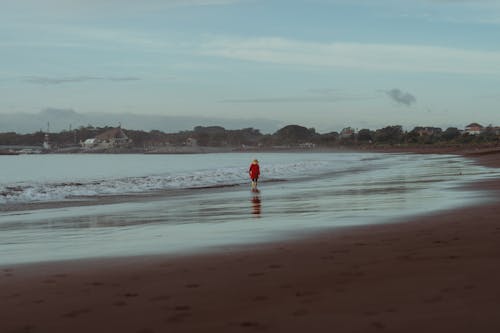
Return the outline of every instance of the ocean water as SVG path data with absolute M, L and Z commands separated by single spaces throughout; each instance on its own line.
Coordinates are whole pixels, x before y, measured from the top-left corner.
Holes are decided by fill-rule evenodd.
M 224 154 L 178 155 L 35 155 L 0 156 L 0 264 L 6 264 L 87 258 L 204 251 L 245 243 L 255 243 L 300 236 L 326 229 L 374 223 L 388 223 L 410 216 L 472 204 L 487 197 L 484 193 L 462 190 L 461 185 L 499 175 L 498 170 L 479 166 L 464 158 L 447 155 L 360 153 L 228 153 Z M 247 169 L 254 156 L 261 161 L 260 194 L 250 193 Z

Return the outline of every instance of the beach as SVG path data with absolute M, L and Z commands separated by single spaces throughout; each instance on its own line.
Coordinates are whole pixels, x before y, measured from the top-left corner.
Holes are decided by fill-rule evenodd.
M 2 265 L 0 273 L 0 332 L 11 332 L 225 332 L 267 331 L 272 332 L 429 332 L 498 332 L 500 328 L 498 312 L 500 305 L 500 261 L 499 179 L 489 179 L 467 186 L 487 190 L 491 201 L 475 205 L 401 218 L 395 223 L 354 226 L 313 233 L 306 237 L 242 245 L 224 244 L 214 253 L 188 253 L 180 255 L 148 255 L 113 258 L 83 259 L 32 264 Z M 500 153 L 468 155 L 473 159 L 490 167 L 500 168 Z

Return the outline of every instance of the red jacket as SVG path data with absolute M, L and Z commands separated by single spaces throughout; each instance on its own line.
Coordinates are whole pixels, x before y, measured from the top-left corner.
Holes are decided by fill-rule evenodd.
M 258 164 L 251 164 L 249 170 L 249 174 L 251 179 L 255 179 L 259 177 L 260 173 L 260 168 Z

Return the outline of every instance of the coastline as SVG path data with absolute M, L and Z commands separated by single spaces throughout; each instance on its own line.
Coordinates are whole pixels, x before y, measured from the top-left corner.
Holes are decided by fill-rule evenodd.
M 498 261 L 500 257 L 500 227 L 498 220 L 500 209 L 497 201 L 476 206 L 403 220 L 399 223 L 348 228 L 318 235 L 308 239 L 238 247 L 225 246 L 218 254 L 144 257 L 94 260 L 0 267 L 0 310 L 4 319 L 0 320 L 0 332 L 159 332 L 252 331 L 256 330 L 298 332 L 309 330 L 315 331 L 362 332 L 376 331 L 393 332 L 469 332 L 475 330 L 483 332 L 496 332 L 500 330 L 500 319 L 497 315 L 500 294 Z M 486 166 L 500 167 L 500 153 L 473 152 L 458 152 Z M 481 189 L 500 190 L 500 179 L 477 184 Z

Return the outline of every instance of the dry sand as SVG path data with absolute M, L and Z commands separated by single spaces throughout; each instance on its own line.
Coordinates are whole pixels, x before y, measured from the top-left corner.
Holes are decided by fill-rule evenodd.
M 345 229 L 304 240 L 226 249 L 217 254 L 179 257 L 148 257 L 83 261 L 4 267 L 0 268 L 0 332 L 141 332 L 250 332 L 254 331 L 289 332 L 500 332 L 500 206 L 498 201 L 484 205 L 439 213 L 393 224 Z M 500 153 L 474 156 L 489 166 L 500 167 Z M 500 180 L 478 185 L 496 191 L 500 190 Z M 491 192 L 492 198 L 499 198 L 498 192 Z

